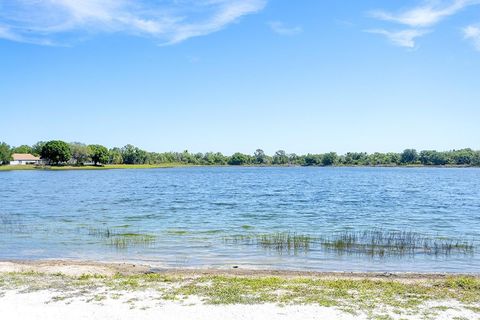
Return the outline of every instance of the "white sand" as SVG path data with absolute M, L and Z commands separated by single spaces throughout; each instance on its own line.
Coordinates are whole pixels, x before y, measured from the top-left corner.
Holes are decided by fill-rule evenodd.
M 197 303 L 193 305 L 177 302 L 156 301 L 148 299 L 141 301 L 136 301 L 134 306 L 126 301 L 127 296 L 117 300 L 110 298 L 101 302 L 87 301 L 77 298 L 72 300 L 52 302 L 53 292 L 44 291 L 20 294 L 9 290 L 0 300 L 0 319 L 5 320 L 49 320 L 53 319 L 70 320 L 85 320 L 92 319 L 119 320 L 123 319 L 134 320 L 140 320 L 153 319 L 157 320 L 166 319 L 212 320 L 239 319 L 251 320 L 258 319 L 285 319 L 298 320 L 321 319 L 327 320 L 332 319 L 346 320 L 351 319 L 367 319 L 363 317 L 355 317 L 331 308 L 315 306 L 292 306 L 280 307 L 272 304 L 256 305 L 240 305 L 214 306 Z M 133 294 L 129 294 L 128 299 L 135 298 Z
M 154 299 L 155 292 L 124 292 L 121 298 L 114 298 L 110 297 L 101 301 L 96 301 L 90 297 L 75 297 L 59 301 L 55 301 L 58 292 L 44 290 L 40 291 L 25 293 L 10 290 L 0 294 L 0 320 L 80 320 L 98 319 L 107 320 L 145 320 L 150 319 L 160 320 L 164 319 L 187 320 L 223 320 L 228 319 L 237 320 L 267 320 L 272 319 L 307 320 L 311 319 L 332 320 L 340 320 L 369 319 L 365 314 L 353 315 L 339 310 L 333 307 L 322 307 L 315 305 L 287 306 L 280 306 L 273 304 L 249 305 L 205 305 L 201 301 L 192 299 L 188 301 L 176 302 Z M 423 310 L 431 310 L 436 306 L 448 307 L 448 309 L 430 315 L 429 319 L 443 320 L 452 319 L 480 319 L 480 314 L 464 308 L 456 301 L 442 301 L 425 305 Z M 394 319 L 425 319 L 421 312 L 416 314 L 397 314 L 393 312 L 389 314 Z
M 163 319 L 214 320 L 219 319 L 246 320 L 294 319 L 304 320 L 315 319 L 330 320 L 370 319 L 365 313 L 353 315 L 334 307 L 323 307 L 316 305 L 295 305 L 281 306 L 274 304 L 244 305 L 205 305 L 199 298 L 190 298 L 185 301 L 162 300 L 158 288 L 132 291 L 112 290 L 105 286 L 89 289 L 68 290 L 58 286 L 52 287 L 47 283 L 46 290 L 36 291 L 28 290 L 28 286 L 12 287 L 5 286 L 0 292 L 0 320 L 54 320 L 123 319 L 130 320 Z M 41 261 L 33 263 L 0 262 L 0 272 L 21 272 L 30 271 L 50 274 L 59 272 L 72 276 L 78 276 L 84 273 L 110 275 L 120 272 L 139 274 L 150 269 L 146 266 L 123 264 L 118 265 L 86 262 L 50 261 Z M 458 301 L 428 301 L 415 312 L 389 309 L 373 310 L 376 315 L 388 313 L 392 319 L 437 319 L 441 320 L 454 319 L 465 319 L 480 320 L 480 313 L 472 310 Z M 415 281 L 416 277 L 405 275 L 403 281 Z M 480 309 L 480 301 L 473 306 Z M 350 309 L 355 310 L 355 304 Z

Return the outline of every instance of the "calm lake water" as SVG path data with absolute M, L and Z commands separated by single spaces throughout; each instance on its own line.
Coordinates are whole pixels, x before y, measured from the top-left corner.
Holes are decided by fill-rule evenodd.
M 64 258 L 115 261 L 136 261 L 166 267 L 207 267 L 230 268 L 235 265 L 246 268 L 298 269 L 303 270 L 455 272 L 480 272 L 479 244 L 480 226 L 480 169 L 412 168 L 289 168 L 199 167 L 191 168 L 84 171 L 22 171 L 0 172 L 0 259 L 35 259 Z M 427 254 L 374 256 L 333 252 L 314 246 L 305 252 L 280 252 L 253 245 L 224 241 L 231 236 L 285 232 L 314 236 L 330 235 L 340 231 L 366 231 L 375 229 L 411 231 L 437 238 L 469 239 L 476 247 L 474 251 L 467 253 L 431 255 Z M 142 244 L 136 243 L 122 247 L 113 244 L 110 232 L 115 233 L 150 235 L 154 241 Z

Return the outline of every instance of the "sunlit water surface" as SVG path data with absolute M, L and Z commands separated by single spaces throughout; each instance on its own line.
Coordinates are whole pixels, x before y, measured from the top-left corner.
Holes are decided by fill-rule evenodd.
M 313 236 L 326 235 L 345 230 L 362 231 L 375 229 L 412 231 L 426 235 L 467 239 L 477 245 L 480 232 L 480 169 L 412 168 L 264 168 L 238 167 L 199 167 L 192 168 L 79 171 L 22 171 L 0 172 L 0 259 L 77 259 L 142 262 L 164 267 L 174 267 L 255 268 L 346 271 L 480 272 L 479 250 L 469 254 L 436 255 L 374 256 L 333 252 L 314 247 L 306 252 L 280 252 L 256 246 L 225 242 L 231 235 L 288 232 Z M 129 245 L 123 248 L 113 245 L 110 238 L 97 234 L 107 229 L 115 232 L 152 235 L 155 240 L 145 245 Z

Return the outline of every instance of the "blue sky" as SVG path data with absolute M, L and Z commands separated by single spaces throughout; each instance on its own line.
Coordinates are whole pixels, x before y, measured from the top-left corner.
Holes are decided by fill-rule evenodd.
M 32 144 L 39 140 L 58 139 L 102 144 L 111 147 L 130 143 L 151 151 L 219 151 L 229 154 L 236 151 L 251 153 L 259 147 L 270 153 L 280 149 L 298 153 L 337 151 L 400 151 L 408 147 L 445 150 L 465 147 L 480 148 L 480 1 L 468 0 L 431 1 L 247 0 L 178 0 L 174 1 L 88 0 L 47 0 L 34 2 L 27 0 L 0 0 L 0 140 L 13 145 Z

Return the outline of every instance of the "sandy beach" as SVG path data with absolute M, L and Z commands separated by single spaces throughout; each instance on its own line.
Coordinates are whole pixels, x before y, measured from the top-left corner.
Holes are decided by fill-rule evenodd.
M 0 307 L 3 319 L 207 319 L 480 319 L 480 300 L 477 295 L 480 290 L 480 279 L 478 275 L 414 274 L 410 273 L 393 274 L 373 273 L 323 273 L 234 269 L 230 270 L 162 270 L 143 265 L 78 261 L 2 261 L 0 265 Z M 348 286 L 348 293 L 343 292 L 342 286 Z M 299 292 L 297 285 L 303 287 Z

